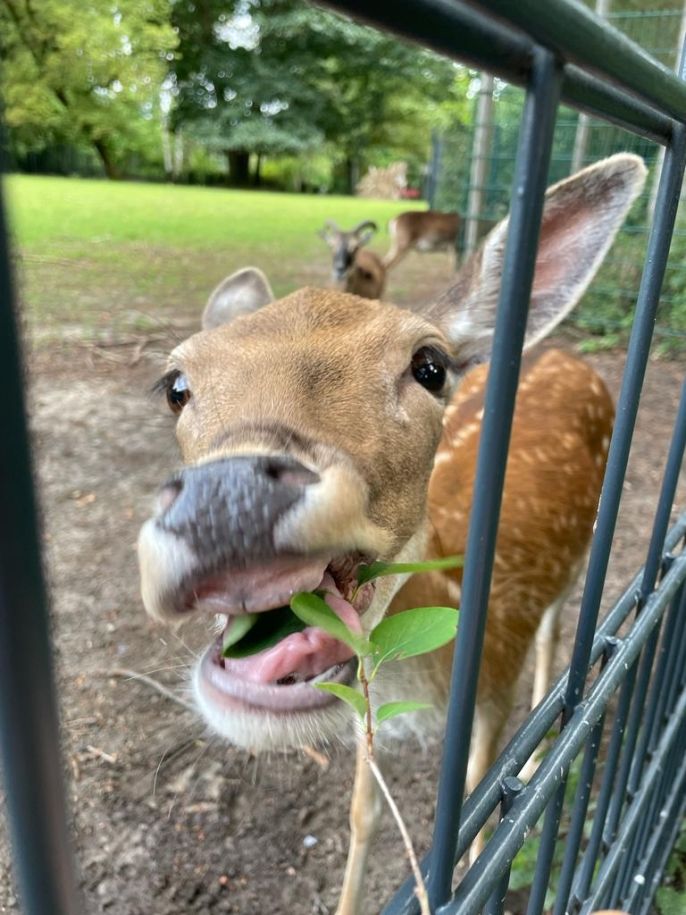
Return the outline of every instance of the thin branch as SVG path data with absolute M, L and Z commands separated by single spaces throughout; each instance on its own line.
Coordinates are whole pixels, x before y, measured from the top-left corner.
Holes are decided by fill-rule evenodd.
M 421 915 L 431 915 L 426 887 L 411 839 L 401 815 L 379 768 L 373 757 L 368 756 L 367 762 L 383 794 L 396 821 L 404 843 L 416 884 L 415 892 L 419 902 Z
M 112 676 L 134 680 L 141 682 L 188 710 L 194 712 L 196 711 L 193 705 L 180 697 L 170 689 L 165 686 L 161 683 L 153 678 L 133 670 L 124 668 L 113 668 L 115 669 L 103 672 L 103 676 Z
M 369 682 L 367 677 L 363 658 L 358 655 L 358 678 L 361 683 L 366 707 L 366 728 L 367 762 L 386 800 L 399 828 L 416 883 L 416 893 L 420 906 L 421 915 L 431 915 L 426 887 L 412 842 L 411 838 L 396 804 L 376 762 L 374 754 L 374 735 L 372 707 L 369 691 Z

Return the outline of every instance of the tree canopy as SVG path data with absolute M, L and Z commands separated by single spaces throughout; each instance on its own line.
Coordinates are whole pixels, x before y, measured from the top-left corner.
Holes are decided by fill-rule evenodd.
M 107 175 L 116 177 L 133 155 L 161 159 L 161 131 L 171 131 L 193 148 L 227 157 L 234 182 L 247 182 L 250 156 L 259 164 L 263 156 L 313 156 L 325 152 L 349 190 L 366 164 L 384 164 L 400 157 L 426 161 L 431 129 L 446 117 L 467 117 L 463 70 L 433 54 L 298 0 L 115 0 L 94 0 L 76 10 L 71 0 L 0 0 L 5 112 L 15 150 L 36 150 L 61 142 L 94 149 Z
M 87 142 L 95 149 L 108 176 L 115 176 L 123 154 L 141 149 L 151 142 L 151 128 L 158 123 L 159 88 L 177 40 L 169 19 L 168 0 L 118 0 L 116 6 L 109 0 L 90 0 L 76 9 L 71 0 L 0 0 L 0 44 L 4 65 L 4 104 L 7 123 L 17 144 L 37 149 L 56 141 Z
M 407 149 L 417 153 L 418 140 L 425 156 L 432 111 L 442 103 L 454 83 L 456 67 L 441 58 L 338 16 L 293 0 L 251 0 L 229 4 L 215 0 L 176 0 L 171 18 L 180 35 L 179 49 L 172 64 L 176 96 L 173 118 L 176 128 L 187 127 L 211 137 L 216 148 L 222 148 L 238 164 L 238 156 L 256 153 L 297 153 L 329 143 L 333 155 L 346 169 L 350 181 L 370 148 Z

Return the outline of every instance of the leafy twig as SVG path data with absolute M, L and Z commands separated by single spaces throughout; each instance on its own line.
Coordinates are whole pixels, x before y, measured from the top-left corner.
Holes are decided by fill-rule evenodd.
M 351 631 L 318 594 L 309 593 L 295 594 L 291 600 L 291 608 L 296 616 L 308 625 L 317 627 L 348 645 L 357 656 L 357 678 L 361 687 L 361 692 L 341 683 L 317 683 L 317 687 L 331 693 L 349 704 L 356 712 L 364 724 L 366 745 L 366 761 L 398 825 L 416 883 L 416 892 L 422 915 L 431 915 L 426 888 L 408 830 L 375 759 L 374 744 L 375 733 L 383 722 L 398 715 L 428 707 L 421 702 L 386 702 L 374 711 L 370 694 L 370 684 L 382 664 L 433 651 L 452 640 L 456 635 L 458 612 L 455 608 L 431 607 L 408 610 L 383 620 L 365 637 Z M 372 673 L 368 675 L 365 662 L 369 658 Z M 384 568 L 377 574 L 389 574 Z

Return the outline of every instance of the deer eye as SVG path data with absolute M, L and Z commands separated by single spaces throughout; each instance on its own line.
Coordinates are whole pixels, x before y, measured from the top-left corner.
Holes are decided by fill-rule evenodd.
M 411 365 L 411 372 L 416 381 L 431 393 L 440 394 L 444 388 L 446 383 L 448 367 L 448 357 L 439 350 L 432 347 L 422 347 L 413 355 Z
M 185 374 L 175 370 L 165 375 L 160 384 L 166 396 L 168 404 L 172 412 L 178 415 L 191 398 L 191 392 L 188 381 Z

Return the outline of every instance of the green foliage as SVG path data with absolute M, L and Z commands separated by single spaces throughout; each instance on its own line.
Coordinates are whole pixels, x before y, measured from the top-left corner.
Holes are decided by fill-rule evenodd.
M 686 824 L 682 824 L 681 830 L 667 864 L 662 885 L 657 891 L 655 905 L 658 915 L 683 915 L 686 911 Z
M 385 618 L 373 629 L 370 636 L 371 652 L 376 667 L 385 662 L 400 660 L 434 651 L 453 640 L 456 634 L 459 614 L 456 609 L 447 607 L 422 607 L 401 612 Z
M 349 629 L 328 605 L 322 597 L 313 593 L 303 592 L 294 595 L 291 599 L 291 608 L 296 616 L 306 625 L 320 628 L 336 639 L 347 645 L 358 654 L 363 654 L 367 652 L 368 648 L 366 639 Z
M 169 23 L 168 0 L 119 0 L 115 10 L 109 0 L 94 0 L 76 9 L 69 0 L 42 0 L 38 5 L 26 0 L 0 0 L 0 40 L 2 44 L 5 116 L 16 148 L 38 150 L 56 142 L 90 145 L 96 151 L 107 174 L 114 177 L 130 154 L 159 157 L 159 93 L 166 71 L 166 56 L 172 52 L 177 39 Z
M 275 609 L 267 613 L 247 614 L 233 618 L 227 628 L 222 647 L 222 656 L 228 658 L 244 658 L 265 650 L 275 645 L 288 636 L 305 628 L 305 626 L 294 614 L 288 606 Z
M 234 617 L 229 624 L 224 635 L 222 647 L 222 655 L 225 657 L 230 656 L 227 651 L 243 638 L 257 622 L 257 614 L 253 613 L 247 613 L 240 616 Z
M 397 563 L 376 561 L 369 564 L 360 566 L 357 578 L 359 586 L 371 581 L 378 577 L 398 574 L 417 573 L 431 571 L 446 570 L 461 567 L 463 563 L 463 557 L 456 555 L 433 560 L 408 563 Z
M 403 714 L 411 713 L 417 711 L 430 709 L 432 706 L 427 703 L 412 701 L 400 701 L 398 702 L 391 702 L 383 704 L 376 709 L 376 717 L 377 725 Z
M 345 702 L 354 709 L 361 719 L 365 718 L 367 708 L 364 696 L 358 690 L 344 685 L 330 682 L 316 684 L 319 689 L 330 693 Z
M 459 74 L 465 73 L 441 58 L 338 15 L 295 0 L 233 0 L 176 0 L 172 7 L 172 21 L 180 36 L 179 50 L 172 63 L 175 92 L 173 125 L 213 149 L 234 154 L 230 161 L 235 180 L 247 180 L 248 154 L 289 155 L 319 151 L 325 143 L 328 155 L 349 183 L 368 164 L 383 164 L 400 156 L 414 163 L 425 163 L 431 128 L 460 119 L 466 112 Z

